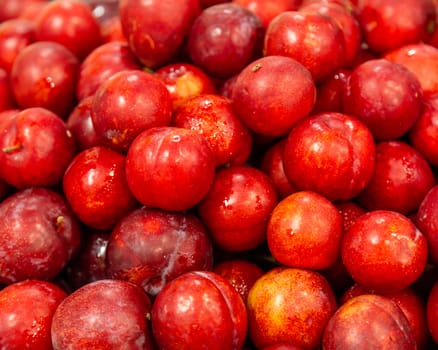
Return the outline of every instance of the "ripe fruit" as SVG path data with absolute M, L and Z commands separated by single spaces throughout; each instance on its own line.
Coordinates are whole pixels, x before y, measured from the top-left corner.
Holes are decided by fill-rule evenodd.
M 310 72 L 296 60 L 282 56 L 268 56 L 256 60 L 249 64 L 239 73 L 233 85 L 231 97 L 232 107 L 237 115 L 249 129 L 260 135 L 277 137 L 286 135 L 295 123 L 306 116 L 312 110 L 316 96 L 316 88 Z
M 435 95 L 425 96 L 424 101 L 424 105 L 422 113 L 419 118 L 418 118 L 409 132 L 409 140 L 412 146 L 423 155 L 426 160 L 433 166 L 438 167 L 438 94 Z
M 33 24 L 31 21 L 19 18 L 15 18 L 0 23 L 0 49 L 2 53 L 0 56 L 0 67 L 9 73 L 10 72 L 14 61 L 19 52 L 27 46 L 35 41 L 35 29 Z
M 144 131 L 138 135 L 129 148 L 126 161 L 126 175 L 129 188 L 136 199 L 145 206 L 159 208 L 172 211 L 186 210 L 198 204 L 207 193 L 214 179 L 215 173 L 215 163 L 213 154 L 205 138 L 194 131 L 188 129 L 173 127 L 156 127 Z
M 186 213 L 169 212 L 161 210 L 142 207 L 123 217 L 112 231 L 109 238 L 107 252 L 108 271 L 110 276 L 128 281 L 139 285 L 151 296 L 157 295 L 167 283 L 185 272 L 196 270 L 203 270 L 208 271 L 212 269 L 213 261 L 213 253 L 210 238 L 203 224 L 196 216 Z
M 135 137 L 143 131 L 155 127 L 166 126 L 170 124 L 172 111 L 172 103 L 169 92 L 163 82 L 153 75 L 144 71 L 135 69 L 136 70 L 122 70 L 114 74 L 99 86 L 94 94 L 91 109 L 91 115 L 95 131 L 102 144 L 125 154 Z
M 416 223 L 418 227 L 423 233 L 427 239 L 430 257 L 434 264 L 438 264 L 438 185 L 435 185 L 430 189 L 424 197 L 418 209 L 416 217 Z
M 292 58 L 299 62 L 310 71 L 315 81 L 319 81 L 326 76 L 332 73 L 343 66 L 345 62 L 345 43 L 344 36 L 341 29 L 336 21 L 330 17 L 322 15 L 316 12 L 304 11 L 285 11 L 276 16 L 270 23 L 266 31 L 264 39 L 264 55 L 268 56 L 275 55 L 280 55 Z
M 88 284 L 74 291 L 59 304 L 53 316 L 51 331 L 54 350 L 60 350 L 72 348 L 103 349 L 128 347 L 149 350 L 154 349 L 149 328 L 148 316 L 151 309 L 151 302 L 148 296 L 139 286 L 120 280 L 100 280 Z
M 267 241 L 270 253 L 280 263 L 287 266 L 320 270 L 325 269 L 333 265 L 338 258 L 340 253 L 341 236 L 343 232 L 343 225 L 342 218 L 337 208 L 326 198 L 312 191 L 299 191 L 290 195 L 279 202 L 272 212 L 267 229 Z
M 131 50 L 126 42 L 121 42 L 117 41 L 115 42 L 105 43 L 98 46 L 87 55 L 81 63 L 78 74 L 78 81 L 76 87 L 76 95 L 78 100 L 82 100 L 86 97 L 91 96 L 96 92 L 97 88 L 114 74 L 122 70 L 130 70 L 141 69 L 141 64 Z
M 21 108 L 42 107 L 47 109 L 64 118 L 69 114 L 75 103 L 75 92 L 78 75 L 79 65 L 79 61 L 74 54 L 62 45 L 54 42 L 46 41 L 37 41 L 27 46 L 17 55 L 12 66 L 10 76 L 13 94 L 17 103 Z
M 86 225 L 92 228 L 100 230 L 107 230 L 113 228 L 120 219 L 136 208 L 138 204 L 129 190 L 125 173 L 125 165 L 126 157 L 117 152 L 102 146 L 96 146 L 87 149 L 77 154 L 64 173 L 63 182 L 63 189 L 64 195 L 76 216 Z
M 198 212 L 201 219 L 206 226 L 216 246 L 227 251 L 243 251 L 255 248 L 266 241 L 266 230 L 271 213 L 277 202 L 277 194 L 267 175 L 254 167 L 246 166 L 233 166 L 218 170 L 210 190 L 198 205 Z
M 202 271 L 195 271 L 184 274 L 167 284 L 155 299 L 151 312 L 152 332 L 159 347 L 171 350 L 192 350 L 208 348 L 214 350 L 226 350 L 241 349 L 246 338 L 247 322 L 247 315 L 244 302 L 241 297 L 228 281 L 214 272 Z
M 427 299 L 427 320 L 428 328 L 432 337 L 437 344 L 438 342 L 438 322 L 437 324 L 438 316 L 438 283 L 435 283 L 433 286 Z
M 435 11 L 433 1 L 429 0 L 418 1 L 416 0 L 405 0 L 401 2 L 396 0 L 366 0 L 358 2 L 357 13 L 365 41 L 372 50 L 380 53 L 403 46 L 403 45 L 422 41 L 427 42 L 433 32 L 429 28 L 434 28 L 435 22 Z
M 225 3 L 209 7 L 203 10 L 199 16 L 195 19 L 188 35 L 187 49 L 191 60 L 198 66 L 202 68 L 212 76 L 222 78 L 228 78 L 241 71 L 244 67 L 255 59 L 260 57 L 262 52 L 262 25 L 258 17 L 246 8 L 235 3 Z
M 281 199 L 295 192 L 295 190 L 286 176 L 284 169 L 283 153 L 286 142 L 286 138 L 282 138 L 266 149 L 262 155 L 260 161 L 259 168 L 269 176 L 275 188 L 280 199 Z
M 355 68 L 347 81 L 342 100 L 343 112 L 354 116 L 367 125 L 376 139 L 393 139 L 401 137 L 409 130 L 420 115 L 422 107 L 422 98 L 423 92 L 419 81 L 413 73 L 403 66 L 385 59 L 375 59 L 366 61 Z
M 408 350 L 415 349 L 416 345 L 414 337 L 408 321 L 400 308 L 391 300 L 382 296 L 369 294 L 364 294 L 351 299 L 344 304 L 340 306 L 328 323 L 327 327 L 324 332 L 323 343 L 323 348 L 329 350 L 342 348 L 349 349 L 368 349 L 373 348 L 378 349 L 382 348 L 394 350 Z
M 371 177 L 374 169 L 375 159 L 375 146 L 371 132 L 364 124 L 357 119 L 349 115 L 335 112 L 330 112 L 310 116 L 297 123 L 290 132 L 284 147 L 283 160 L 285 175 L 296 190 L 308 190 L 317 192 L 332 200 L 345 200 L 353 198 L 364 189 Z
M 426 310 L 426 304 L 419 293 L 418 293 L 412 288 L 406 288 L 398 292 L 381 294 L 383 296 L 395 302 L 403 312 L 412 330 L 414 338 L 417 344 L 417 349 L 424 349 L 427 343 L 429 337 L 429 333 L 427 329 Z M 357 284 L 354 284 L 346 290 L 340 299 L 340 303 L 343 304 L 355 296 L 366 294 L 374 294 L 373 292 L 368 290 Z
M 438 92 L 438 48 L 421 42 L 418 43 L 408 44 L 385 53 L 384 58 L 393 62 L 401 64 L 410 70 L 416 76 L 420 83 L 423 90 L 424 94 L 433 94 Z
M 247 302 L 249 329 L 249 337 L 258 349 L 281 342 L 287 343 L 307 349 L 317 348 L 321 343 L 323 332 L 329 320 L 336 310 L 336 299 L 330 286 L 324 277 L 318 273 L 310 270 L 279 267 L 271 270 L 258 279 L 249 292 Z
M 416 211 L 427 192 L 431 189 L 434 184 L 434 179 L 432 169 L 423 156 L 408 144 L 401 141 L 395 140 L 393 141 L 381 141 L 376 143 L 376 154 L 374 170 L 370 180 L 366 186 L 357 197 L 358 203 L 364 208 L 368 210 L 376 210 L 380 209 L 396 211 L 406 215 Z
M 9 284 L 29 279 L 36 279 L 49 280 L 54 279 L 79 248 L 80 238 L 80 227 L 73 214 L 62 196 L 56 192 L 42 187 L 35 187 L 16 192 L 5 199 L 0 204 L 0 213 L 3 223 L 0 228 L 0 254 L 2 258 L 0 262 L 0 283 Z
M 241 296 L 244 302 L 246 303 L 249 291 L 257 280 L 259 278 L 263 276 L 264 270 L 255 263 L 248 260 L 238 259 L 229 259 L 222 261 L 215 265 L 213 271 L 228 280 L 234 288 Z
M 81 61 L 93 50 L 103 42 L 99 23 L 97 19 L 93 14 L 91 7 L 83 1 L 73 0 L 54 0 L 42 9 L 36 20 L 35 31 L 35 36 L 37 41 L 47 41 L 56 42 L 64 46 L 75 55 Z
M 193 97 L 182 105 L 174 114 L 172 121 L 173 126 L 190 129 L 200 134 L 206 138 L 214 155 L 216 165 L 242 165 L 247 161 L 251 153 L 252 141 L 252 136 L 249 130 L 242 123 L 232 110 L 230 101 L 225 97 L 213 94 L 201 94 L 203 95 Z
M 121 0 L 119 4 L 119 13 L 123 32 L 131 49 L 139 60 L 148 68 L 155 69 L 168 63 L 178 55 L 181 49 L 194 20 L 200 11 L 198 0 L 181 0 L 176 2 L 172 0 L 154 0 L 150 1 L 134 0 Z
M 2 132 L 0 136 L 0 161 L 2 165 L 0 169 L 0 177 L 11 185 L 19 189 L 28 188 L 34 186 L 52 186 L 60 183 L 64 173 L 75 153 L 75 147 L 73 138 L 66 126 L 65 122 L 52 112 L 44 108 L 36 107 L 20 110 L 2 122 Z
M 428 256 L 428 248 L 426 239 L 410 219 L 399 213 L 391 211 L 378 210 L 368 212 L 358 218 L 344 234 L 341 248 L 342 260 L 347 270 L 356 282 L 366 288 L 379 293 L 397 292 L 413 284 L 424 271 Z
M 155 71 L 156 76 L 162 80 L 168 89 L 172 101 L 173 111 L 175 111 L 182 105 L 193 97 L 203 94 L 216 94 L 216 87 L 212 78 L 208 75 L 199 67 L 189 63 L 181 62 L 176 63 L 172 63 L 161 67 Z
M 51 331 L 52 317 L 57 307 L 62 300 L 67 297 L 67 293 L 55 284 L 49 282 L 31 279 L 25 281 L 14 283 L 4 288 L 0 292 L 0 347 L 6 349 L 52 349 Z

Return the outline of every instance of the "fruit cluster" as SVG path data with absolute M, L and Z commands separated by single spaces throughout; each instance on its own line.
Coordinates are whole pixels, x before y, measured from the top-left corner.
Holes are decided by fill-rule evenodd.
M 438 45 L 438 2 L 434 0 L 131 0 L 110 1 L 48 0 L 3 0 L 0 9 L 0 349 L 98 349 L 197 350 L 387 349 L 391 350 L 432 349 L 438 346 Z

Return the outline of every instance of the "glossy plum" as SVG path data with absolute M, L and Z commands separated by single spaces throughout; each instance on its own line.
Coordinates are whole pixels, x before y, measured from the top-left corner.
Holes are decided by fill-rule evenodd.
M 310 116 L 301 121 L 294 126 L 288 135 L 283 154 L 284 171 L 291 184 L 298 190 L 309 190 L 317 192 L 332 200 L 344 200 L 353 198 L 364 189 L 371 178 L 375 163 L 375 148 L 373 136 L 368 128 L 356 118 L 346 114 L 334 112 L 328 112 Z
M 114 227 L 120 219 L 136 208 L 138 204 L 128 187 L 125 172 L 126 157 L 119 153 L 103 146 L 96 146 L 84 150 L 76 155 L 69 165 L 64 174 L 62 182 L 64 195 L 69 204 L 76 216 L 80 219 L 82 223 L 92 228 L 100 230 L 108 230 Z
M 236 350 L 242 348 L 246 337 L 247 325 L 247 315 L 245 305 L 240 295 L 227 280 L 214 272 L 202 271 L 193 271 L 182 275 L 167 284 L 162 291 L 156 298 L 152 308 L 151 316 L 153 333 L 158 346 L 171 350 L 194 350 L 208 348 L 214 350 Z
M 426 239 L 409 218 L 397 212 L 384 210 L 369 211 L 358 218 L 344 234 L 341 248 L 342 260 L 347 270 L 355 281 L 368 289 L 381 293 L 397 292 L 413 284 L 424 271 L 428 257 L 428 247 Z
M 32 279 L 11 284 L 0 291 L 0 347 L 10 349 L 24 349 L 45 350 L 52 349 L 51 332 L 52 317 L 57 307 L 64 298 L 67 297 L 67 293 L 59 287 L 53 283 L 44 281 Z
M 65 122 L 52 112 L 44 108 L 34 107 L 21 110 L 2 123 L 2 132 L 0 136 L 0 160 L 2 164 L 0 168 L 0 177 L 13 186 L 20 189 L 35 186 L 52 186 L 60 183 L 64 173 L 75 153 L 75 146 L 73 138 L 66 126 Z
M 190 129 L 197 132 L 205 137 L 209 144 L 215 158 L 215 162 L 217 166 L 228 165 L 242 165 L 247 161 L 250 155 L 252 147 L 252 136 L 249 130 L 240 120 L 233 111 L 230 101 L 225 97 L 214 94 L 203 94 L 192 98 L 181 106 L 174 114 L 172 121 L 173 126 Z
M 123 70 L 113 74 L 110 78 L 100 85 L 94 94 L 91 109 L 91 115 L 96 133 L 103 144 L 117 151 L 125 153 L 128 149 L 135 137 L 145 130 L 155 127 L 166 126 L 170 124 L 172 111 L 172 103 L 169 92 L 164 84 L 160 79 L 149 73 L 141 70 Z
M 232 166 L 218 170 L 210 190 L 198 205 L 198 212 L 201 219 L 206 226 L 215 244 L 222 249 L 229 251 L 242 251 L 255 248 L 266 241 L 266 230 L 271 213 L 277 203 L 278 199 L 276 192 L 268 176 L 256 168 L 249 166 Z
M 186 210 L 198 204 L 207 193 L 212 185 L 215 175 L 215 160 L 207 140 L 196 132 L 188 129 L 173 127 L 158 127 L 146 130 L 136 137 L 128 151 L 126 163 L 126 174 L 129 188 L 138 201 L 144 205 L 173 211 Z

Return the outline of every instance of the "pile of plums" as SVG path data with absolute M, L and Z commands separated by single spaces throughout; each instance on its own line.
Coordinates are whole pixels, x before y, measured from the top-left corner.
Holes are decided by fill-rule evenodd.
M 3 0 L 0 9 L 0 349 L 39 350 L 113 349 L 180 350 L 335 350 L 426 350 L 438 347 L 438 15 L 437 0 L 90 0 Z

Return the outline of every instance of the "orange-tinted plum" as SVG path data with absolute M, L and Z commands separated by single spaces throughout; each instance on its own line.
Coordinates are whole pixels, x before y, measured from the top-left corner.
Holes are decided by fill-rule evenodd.
M 267 229 L 267 241 L 270 253 L 280 263 L 287 266 L 319 270 L 325 269 L 333 265 L 340 255 L 340 248 L 343 225 L 342 217 L 334 204 L 324 197 L 313 191 L 298 191 L 281 200 L 272 212 Z
M 216 93 L 216 87 L 212 78 L 196 65 L 184 62 L 179 62 L 177 63 L 172 63 L 159 68 L 155 72 L 156 76 L 163 80 L 170 94 L 172 100 L 173 110 L 175 111 L 187 101 L 193 97 L 203 94 L 212 94 Z
M 336 300 L 330 285 L 323 276 L 315 271 L 292 268 L 279 267 L 271 270 L 258 279 L 249 292 L 247 302 L 249 333 L 249 337 L 258 349 L 281 342 L 308 349 L 317 348 L 321 343 L 325 327 L 336 310 Z

